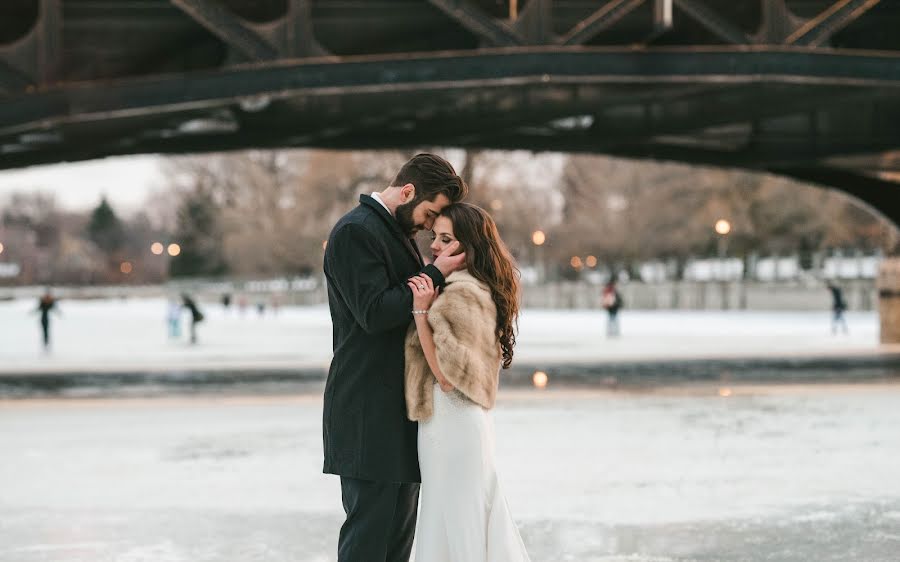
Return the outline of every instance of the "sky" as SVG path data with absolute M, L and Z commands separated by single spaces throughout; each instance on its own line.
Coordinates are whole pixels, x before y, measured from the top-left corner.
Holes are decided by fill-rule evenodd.
M 162 158 L 151 155 L 116 157 L 84 162 L 55 164 L 0 172 L 0 208 L 10 195 L 16 192 L 47 192 L 55 195 L 58 207 L 70 210 L 85 210 L 94 208 L 104 194 L 118 213 L 129 214 L 141 208 L 147 197 L 153 191 L 164 186 L 164 180 L 160 165 Z

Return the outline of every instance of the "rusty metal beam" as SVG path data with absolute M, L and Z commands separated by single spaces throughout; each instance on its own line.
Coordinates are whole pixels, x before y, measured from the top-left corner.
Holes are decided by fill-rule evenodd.
M 633 10 L 643 4 L 647 0 L 610 0 L 587 18 L 577 24 L 563 36 L 559 38 L 558 43 L 562 45 L 581 45 L 589 41 L 602 31 L 612 26 Z
M 806 93 L 799 86 L 783 85 L 750 84 L 725 88 L 712 88 L 683 96 L 664 97 L 651 104 L 637 100 L 629 104 L 607 105 L 602 112 L 596 114 L 591 128 L 598 136 L 613 139 L 614 144 L 645 141 L 654 136 L 690 133 L 696 133 L 711 127 L 765 120 L 789 115 L 804 114 L 818 110 L 859 104 L 878 99 L 892 99 L 892 94 L 886 91 L 874 91 L 870 89 L 846 87 L 825 88 L 813 93 Z M 641 105 L 645 110 L 641 115 L 636 112 L 630 117 L 615 116 L 621 109 Z
M 753 35 L 754 42 L 760 44 L 784 44 L 786 38 L 798 28 L 802 20 L 794 16 L 786 4 L 785 0 L 762 0 L 762 21 L 758 32 Z
M 447 53 L 409 58 L 388 57 L 377 61 L 370 57 L 334 62 L 312 62 L 242 68 L 184 76 L 170 76 L 153 80 L 139 79 L 105 84 L 102 89 L 79 83 L 15 98 L 0 104 L 0 135 L 22 133 L 46 123 L 114 119 L 116 115 L 156 114 L 177 109 L 198 108 L 233 103 L 248 96 L 271 95 L 276 99 L 293 95 L 312 95 L 326 91 L 331 95 L 408 91 L 513 87 L 532 84 L 664 84 L 681 83 L 722 85 L 726 84 L 777 83 L 900 89 L 900 68 L 897 57 L 881 53 L 860 55 L 843 52 L 811 53 L 724 48 L 694 52 L 684 50 L 582 49 L 575 51 L 547 48 L 520 52 L 492 51 Z
M 237 17 L 218 2 L 213 0 L 169 0 L 172 4 L 181 10 L 206 29 L 224 42 L 252 60 L 261 61 L 278 59 L 279 53 L 275 48 L 246 25 Z
M 654 0 L 654 26 L 656 30 L 666 30 L 672 28 L 673 24 L 673 0 Z
M 786 39 L 785 43 L 791 45 L 817 47 L 823 45 L 836 33 L 860 17 L 866 12 L 878 4 L 881 0 L 840 0 L 799 28 Z
M 554 43 L 554 38 L 552 8 L 553 0 L 531 0 L 518 16 L 515 25 L 515 29 L 527 43 L 534 45 L 546 45 Z
M 37 81 L 42 84 L 51 84 L 58 78 L 61 56 L 62 15 L 61 0 L 40 0 L 40 9 L 39 22 L 36 30 L 37 50 Z
M 673 19 L 673 0 L 653 0 L 653 25 L 651 30 L 637 43 L 645 47 L 652 43 L 658 38 L 673 29 L 674 22 Z
M 515 30 L 501 21 L 494 18 L 466 0 L 428 0 L 428 2 L 468 30 L 485 41 L 491 46 L 515 46 L 525 43 Z
M 313 28 L 311 14 L 311 0 L 289 0 L 285 32 L 286 44 L 286 55 L 290 57 L 314 56 L 330 54 L 319 43 L 315 38 Z
M 676 6 L 722 40 L 732 44 L 747 44 L 751 43 L 751 39 L 738 27 L 729 21 L 723 18 L 700 0 L 674 0 Z

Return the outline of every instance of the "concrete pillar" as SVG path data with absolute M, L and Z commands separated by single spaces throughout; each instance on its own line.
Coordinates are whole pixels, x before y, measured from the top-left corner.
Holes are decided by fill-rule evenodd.
M 900 257 L 885 258 L 881 264 L 877 284 L 879 299 L 879 305 L 881 344 L 900 344 Z

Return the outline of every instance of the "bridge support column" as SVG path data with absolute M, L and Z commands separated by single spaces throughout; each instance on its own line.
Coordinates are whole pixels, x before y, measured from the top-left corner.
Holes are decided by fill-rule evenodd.
M 879 298 L 880 331 L 881 344 L 900 344 L 900 257 L 886 258 L 881 264 L 877 283 Z

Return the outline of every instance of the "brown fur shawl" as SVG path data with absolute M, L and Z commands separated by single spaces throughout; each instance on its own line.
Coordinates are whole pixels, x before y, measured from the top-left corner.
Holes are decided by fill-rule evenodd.
M 495 402 L 501 363 L 501 351 L 496 330 L 496 308 L 487 286 L 466 271 L 458 271 L 448 276 L 447 285 L 429 310 L 428 321 L 433 331 L 438 364 L 445 378 L 471 401 L 487 409 L 493 408 Z M 433 386 L 437 382 L 425 358 L 414 322 L 408 330 L 405 346 L 405 395 L 409 420 L 424 421 L 433 415 Z

